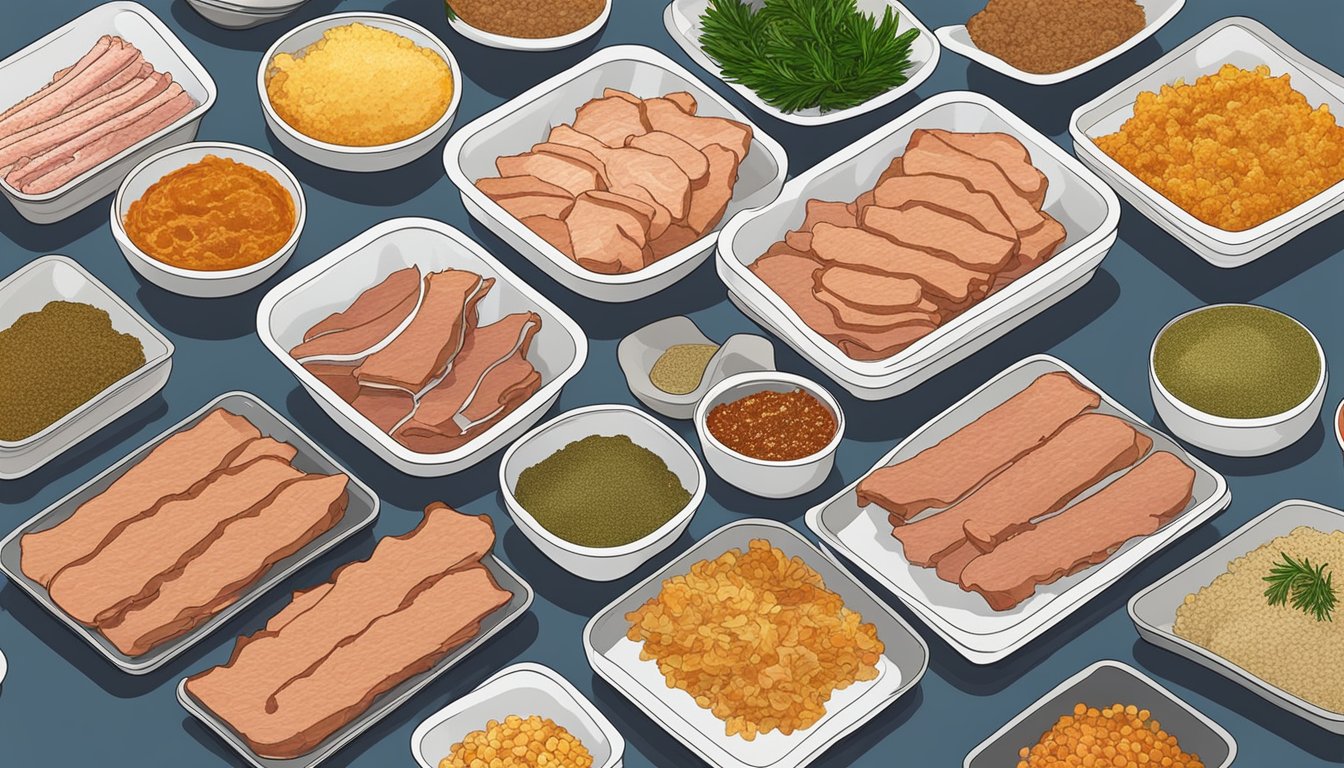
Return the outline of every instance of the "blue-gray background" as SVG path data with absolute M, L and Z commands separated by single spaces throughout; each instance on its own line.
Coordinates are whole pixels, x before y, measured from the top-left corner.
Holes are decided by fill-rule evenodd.
M 138 280 L 120 255 L 108 231 L 108 199 L 55 226 L 34 226 L 0 205 L 0 275 L 48 252 L 76 258 L 171 337 L 178 350 L 166 390 L 31 477 L 0 484 L 0 534 L 5 533 L 222 391 L 240 389 L 259 394 L 368 482 L 384 500 L 375 535 L 400 534 L 414 525 L 427 502 L 441 499 L 468 512 L 492 514 L 501 533 L 498 550 L 538 591 L 532 613 L 329 761 L 327 765 L 378 768 L 414 765 L 407 747 L 415 724 L 501 667 L 522 659 L 551 665 L 589 695 L 627 738 L 627 768 L 694 766 L 700 762 L 591 672 L 579 640 L 586 618 L 693 541 L 731 520 L 763 515 L 803 528 L 803 512 L 853 480 L 909 432 L 1006 366 L 1032 353 L 1052 352 L 1073 364 L 1142 417 L 1152 417 L 1144 359 L 1153 335 L 1171 316 L 1205 303 L 1252 300 L 1289 311 L 1317 332 L 1331 361 L 1344 361 L 1344 330 L 1339 321 L 1344 217 L 1327 222 L 1250 266 L 1227 272 L 1207 265 L 1126 205 L 1118 242 L 1094 279 L 1074 296 L 910 394 L 875 404 L 844 398 L 850 428 L 832 478 L 803 499 L 764 503 L 710 478 L 709 494 L 683 539 L 622 583 L 591 584 L 570 576 L 540 555 L 513 527 L 497 495 L 497 456 L 460 475 L 435 480 L 411 479 L 390 469 L 331 422 L 262 346 L 254 332 L 256 304 L 271 285 L 377 222 L 401 215 L 436 217 L 465 230 L 574 316 L 591 338 L 588 364 L 564 392 L 552 413 L 598 402 L 632 402 L 614 359 L 619 338 L 653 320 L 685 312 L 715 338 L 760 330 L 731 307 L 710 263 L 663 294 L 629 305 L 602 305 L 567 292 L 467 217 L 435 151 L 406 168 L 367 177 L 317 167 L 280 148 L 263 126 L 254 79 L 261 55 L 276 37 L 301 21 L 335 11 L 382 10 L 412 18 L 441 36 L 458 56 L 466 79 L 457 125 L 461 125 L 608 44 L 641 43 L 663 50 L 703 77 L 785 146 L 795 175 L 937 92 L 968 88 L 988 94 L 1066 147 L 1070 112 L 1222 16 L 1256 16 L 1301 51 L 1338 71 L 1344 70 L 1339 34 L 1344 11 L 1334 0 L 1194 0 L 1153 39 L 1089 74 L 1063 85 L 1039 88 L 1019 84 L 946 51 L 935 74 L 913 94 L 871 115 L 823 128 L 798 128 L 764 116 L 688 61 L 662 28 L 662 0 L 619 0 L 601 37 L 570 50 L 540 54 L 502 52 L 472 44 L 449 30 L 439 0 L 312 0 L 291 19 L 247 31 L 224 31 L 202 20 L 181 0 L 141 0 L 177 32 L 216 79 L 220 99 L 201 125 L 200 138 L 241 142 L 274 153 L 303 181 L 311 212 L 297 253 L 280 277 L 243 296 L 215 301 L 181 298 Z M 973 667 L 909 616 L 931 645 L 931 666 L 921 685 L 827 754 L 818 766 L 956 766 L 968 750 L 1045 691 L 1096 659 L 1111 658 L 1137 664 L 1227 728 L 1240 743 L 1239 765 L 1299 768 L 1344 763 L 1344 741 L 1277 710 L 1226 680 L 1138 640 L 1123 608 L 1128 597 L 1281 499 L 1301 497 L 1339 506 L 1341 455 L 1326 416 L 1299 445 L 1261 460 L 1201 456 L 1228 477 L 1234 494 L 1232 508 L 1141 567 L 1024 650 L 994 667 Z M 119 673 L 11 584 L 0 586 L 0 642 L 11 667 L 0 694 L 0 766 L 241 766 L 238 758 L 183 713 L 173 695 L 178 678 L 225 660 L 235 635 L 255 629 L 295 588 L 323 581 L 336 564 L 367 555 L 375 537 L 364 535 L 314 564 L 168 667 L 141 678 Z M 0 57 L 9 54 L 96 4 L 90 0 L 9 1 L 0 24 Z M 929 28 L 964 22 L 982 0 L 908 0 Z M 826 381 L 817 371 L 776 342 L 780 368 Z M 1328 413 L 1344 394 L 1337 376 L 1327 399 Z M 672 425 L 694 445 L 687 423 Z

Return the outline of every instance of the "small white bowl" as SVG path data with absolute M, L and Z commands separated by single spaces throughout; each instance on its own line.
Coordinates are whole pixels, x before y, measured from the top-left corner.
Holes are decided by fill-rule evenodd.
M 187 0 L 188 4 L 201 16 L 217 26 L 227 29 L 247 29 L 284 18 L 292 14 L 305 4 L 308 0 Z
M 792 498 L 809 492 L 822 484 L 833 468 L 836 452 L 843 438 L 845 426 L 843 410 L 837 400 L 821 386 L 803 377 L 783 372 L 763 371 L 739 374 L 729 377 L 710 389 L 697 406 L 694 421 L 706 460 L 715 473 L 731 485 L 754 495 L 773 499 Z M 789 461 L 769 461 L 752 458 L 731 450 L 713 436 L 707 426 L 708 413 L 715 407 L 763 391 L 786 392 L 801 389 L 815 397 L 831 411 L 836 420 L 836 433 L 826 447 L 811 456 Z
M 528 38 L 508 36 L 487 32 L 472 26 L 455 13 L 449 17 L 449 26 L 464 37 L 479 44 L 498 49 L 520 51 L 549 51 L 561 49 L 575 45 L 589 39 L 600 31 L 608 21 L 614 0 L 606 0 L 604 7 L 597 17 L 587 25 L 568 34 L 546 38 Z
M 1157 414 L 1175 436 L 1191 444 L 1214 453 L 1236 457 L 1253 457 L 1266 455 L 1288 447 L 1306 435 L 1319 418 L 1323 406 L 1328 376 L 1325 354 L 1318 340 L 1305 325 L 1283 313 L 1306 331 L 1314 343 L 1321 362 L 1321 373 L 1312 394 L 1301 403 L 1284 413 L 1263 418 L 1241 419 L 1221 417 L 1203 412 L 1179 400 L 1162 385 L 1155 371 L 1154 358 L 1158 341 L 1174 323 L 1192 314 L 1216 307 L 1231 306 L 1254 306 L 1261 309 L 1269 308 L 1243 304 L 1219 304 L 1199 308 L 1178 316 L 1166 324 L 1157 335 L 1150 350 L 1149 375 L 1151 395 Z
M 399 167 L 414 161 L 432 150 L 450 131 L 461 97 L 464 80 L 459 64 L 446 44 L 425 28 L 401 17 L 383 13 L 353 12 L 328 15 L 302 24 L 280 37 L 263 56 L 257 72 L 257 88 L 266 124 L 281 144 L 307 160 L 331 169 L 355 172 L 379 172 Z M 337 145 L 309 137 L 288 125 L 273 108 L 266 89 L 267 72 L 275 56 L 281 52 L 295 54 L 321 39 L 327 29 L 359 23 L 393 32 L 437 53 L 449 64 L 453 81 L 453 93 L 447 110 L 433 125 L 416 135 L 395 143 L 367 147 Z
M 166 290 L 191 297 L 214 298 L 236 295 L 257 287 L 278 272 L 295 252 L 306 218 L 306 199 L 297 178 L 278 160 L 256 149 L 236 144 L 216 142 L 197 142 L 171 148 L 148 158 L 131 171 L 119 188 L 111 208 L 111 227 L 114 238 L 131 267 L 144 278 Z M 155 259 L 135 245 L 125 230 L 124 221 L 132 203 L 141 198 L 150 187 L 168 174 L 203 159 L 209 154 L 244 164 L 269 174 L 290 194 L 295 206 L 295 227 L 289 239 L 277 252 L 257 263 L 237 269 L 214 271 L 184 269 Z
M 687 527 L 703 499 L 706 485 L 704 471 L 693 450 L 677 435 L 655 419 L 630 406 L 611 404 L 578 408 L 565 413 L 520 438 L 505 453 L 500 466 L 500 486 L 506 508 L 520 530 L 547 557 L 575 575 L 593 581 L 611 581 L 625 576 L 671 545 Z M 615 435 L 626 434 L 637 444 L 656 453 L 692 495 L 686 507 L 653 532 L 631 543 L 616 547 L 598 548 L 582 546 L 566 541 L 547 530 L 519 503 L 514 494 L 519 477 L 524 470 L 541 462 L 572 442 L 594 435 Z
M 540 664 L 522 662 L 499 671 L 474 690 L 430 716 L 417 727 L 411 738 L 411 751 L 421 768 L 436 768 L 456 743 L 472 732 L 484 729 L 490 720 L 502 721 L 511 714 L 524 718 L 534 715 L 550 719 L 580 741 L 593 757 L 593 768 L 619 768 L 623 758 L 624 740 L 619 731 L 590 701 L 559 673 Z

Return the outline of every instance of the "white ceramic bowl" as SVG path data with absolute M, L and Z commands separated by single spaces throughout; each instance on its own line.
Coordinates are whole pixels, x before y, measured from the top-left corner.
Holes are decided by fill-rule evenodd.
M 1321 373 L 1312 394 L 1305 400 L 1285 413 L 1263 418 L 1239 419 L 1221 417 L 1203 412 L 1179 400 L 1162 385 L 1155 371 L 1154 358 L 1158 341 L 1173 324 L 1185 317 L 1214 307 L 1227 306 L 1257 306 L 1253 305 L 1220 304 L 1199 308 L 1183 314 L 1168 322 L 1157 335 L 1150 350 L 1149 373 L 1151 396 L 1158 415 L 1174 435 L 1191 444 L 1217 454 L 1239 457 L 1263 456 L 1285 448 L 1301 439 L 1318 420 L 1324 403 L 1328 374 L 1324 352 L 1314 334 L 1298 321 L 1285 314 L 1307 332 L 1315 345 L 1321 364 Z
M 738 374 L 727 378 L 709 390 L 697 406 L 694 421 L 706 461 L 718 476 L 737 488 L 761 497 L 776 499 L 789 498 L 805 494 L 822 484 L 833 468 L 836 452 L 843 438 L 845 426 L 844 413 L 838 402 L 825 388 L 803 377 L 778 371 L 762 371 Z M 836 422 L 836 433 L 826 447 L 811 456 L 791 461 L 768 461 L 752 458 L 731 450 L 714 437 L 707 427 L 707 416 L 714 407 L 763 391 L 789 392 L 799 388 L 814 396 L 832 412 Z
M 228 29 L 246 29 L 287 17 L 299 9 L 308 0 L 187 0 L 188 4 L 205 19 L 218 26 Z
M 257 88 L 266 124 L 281 143 L 296 154 L 314 163 L 337 170 L 357 172 L 379 172 L 399 167 L 414 161 L 429 152 L 449 133 L 460 101 L 464 80 L 459 64 L 448 47 L 427 29 L 404 18 L 382 13 L 355 12 L 327 15 L 302 24 L 280 37 L 263 56 L 257 72 Z M 449 64 L 453 81 L 453 93 L 447 109 L 437 122 L 417 135 L 395 143 L 368 147 L 343 146 L 313 139 L 290 127 L 274 109 L 269 100 L 266 87 L 267 73 L 275 56 L 282 52 L 295 54 L 321 39 L 327 29 L 359 23 L 393 32 L 437 53 Z
M 484 31 L 472 26 L 459 16 L 454 15 L 449 18 L 449 25 L 462 36 L 479 44 L 500 49 L 518 51 L 551 51 L 573 46 L 590 38 L 599 32 L 608 21 L 614 0 L 606 0 L 603 9 L 595 19 L 587 25 L 568 34 L 546 38 L 524 38 L 496 34 Z
M 540 664 L 524 662 L 502 669 L 469 693 L 430 716 L 417 727 L 411 738 L 411 751 L 421 768 L 437 768 L 441 760 L 450 754 L 452 747 L 470 733 L 484 729 L 490 720 L 502 721 L 511 714 L 525 718 L 534 715 L 550 719 L 580 741 L 593 757 L 593 768 L 619 768 L 623 758 L 624 740 L 619 731 L 590 701 L 559 673 Z
M 671 545 L 687 527 L 703 499 L 706 485 L 704 471 L 694 452 L 679 436 L 650 416 L 629 405 L 610 404 L 589 406 L 568 411 L 520 438 L 506 451 L 500 466 L 501 493 L 507 509 L 518 528 L 546 556 L 575 575 L 593 581 L 611 581 L 625 576 Z M 655 531 L 638 540 L 618 547 L 598 548 L 581 546 L 565 540 L 548 531 L 519 503 L 513 494 L 523 470 L 536 465 L 571 443 L 593 435 L 626 435 L 635 443 L 657 454 L 691 494 L 691 499 L 684 508 Z
M 131 267 L 141 276 L 162 288 L 182 295 L 204 298 L 215 298 L 239 294 L 260 285 L 281 269 L 295 251 L 306 219 L 306 199 L 297 178 L 275 158 L 252 148 L 235 144 L 215 142 L 198 142 L 171 148 L 146 159 L 128 175 L 116 194 L 111 209 L 111 228 L 114 238 Z M 180 268 L 155 259 L 136 246 L 125 230 L 124 221 L 132 203 L 142 197 L 149 187 L 170 173 L 201 160 L 208 155 L 230 159 L 267 173 L 289 193 L 295 204 L 295 228 L 286 243 L 269 257 L 249 266 L 230 270 L 208 271 Z

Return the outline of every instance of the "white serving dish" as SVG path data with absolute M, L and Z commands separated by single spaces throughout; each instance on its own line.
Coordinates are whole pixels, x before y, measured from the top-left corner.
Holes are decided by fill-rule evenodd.
M 381 503 L 372 490 L 257 396 L 244 392 L 232 392 L 221 395 L 154 438 L 19 527 L 0 542 L 0 571 L 121 671 L 134 675 L 148 674 L 173 660 L 277 586 L 280 582 L 375 522 Z M 190 631 L 136 656 L 127 656 L 101 634 L 72 618 L 51 598 L 47 588 L 23 574 L 20 561 L 22 535 L 51 528 L 72 516 L 82 504 L 104 491 L 169 437 L 196 425 L 210 413 L 219 408 L 248 419 L 262 434 L 293 445 L 298 451 L 292 465 L 303 471 L 324 474 L 344 474 L 349 478 L 347 510 L 330 529 L 298 551 L 272 565 L 261 578 L 241 592 L 237 600 Z
M 1120 205 L 1113 192 L 1067 152 L 990 98 L 972 92 L 948 92 L 933 97 L 790 181 L 774 203 L 735 216 L 720 232 L 717 269 L 734 302 L 852 394 L 863 400 L 879 400 L 902 394 L 967 357 L 1071 294 L 1089 280 L 1116 239 Z M 1018 138 L 1030 151 L 1033 162 L 1050 180 L 1044 209 L 1067 227 L 1067 239 L 1053 258 L 892 357 L 875 361 L 855 361 L 806 325 L 748 266 L 804 219 L 807 199 L 850 200 L 873 186 L 892 158 L 903 152 L 913 131 L 919 128 L 1005 132 Z
M 0 329 L 8 329 L 21 315 L 38 311 L 51 301 L 67 301 L 84 303 L 108 311 L 114 330 L 136 336 L 142 344 L 146 361 L 142 366 L 36 434 L 19 441 L 0 441 L 0 480 L 12 480 L 28 475 L 154 395 L 166 384 L 170 373 L 173 344 L 114 293 L 76 262 L 64 256 L 49 255 L 29 263 L 0 282 Z
M 552 51 L 576 45 L 596 35 L 605 25 L 609 18 L 614 0 L 605 0 L 604 6 L 598 17 L 584 27 L 564 35 L 546 38 L 523 38 L 490 33 L 472 26 L 455 14 L 449 16 L 449 26 L 464 37 L 479 44 L 494 48 L 515 51 Z
M 771 117 L 790 123 L 807 126 L 827 125 L 862 115 L 884 107 L 913 91 L 931 76 L 939 61 L 941 50 L 938 38 L 905 6 L 895 0 L 858 0 L 858 9 L 880 20 L 887 7 L 899 14 L 899 34 L 912 28 L 920 30 L 910 49 L 911 66 L 905 83 L 854 107 L 826 112 L 814 108 L 788 113 L 768 104 L 749 88 L 723 79 L 721 67 L 700 47 L 701 17 L 710 4 L 709 0 L 671 0 L 664 13 L 664 24 L 670 36 L 694 62 L 722 81 L 755 107 Z
M 55 190 L 35 195 L 24 193 L 0 182 L 0 190 L 26 220 L 45 225 L 68 218 L 116 189 L 125 175 L 143 159 L 162 149 L 195 139 L 200 121 L 218 97 L 216 86 L 209 74 L 181 40 L 149 10 L 138 3 L 118 0 L 97 6 L 0 62 L 0 104 L 12 106 L 46 85 L 54 73 L 75 63 L 104 35 L 118 35 L 137 47 L 157 71 L 169 73 L 198 104 L 185 116 Z
M 928 666 L 928 647 L 906 622 L 851 575 L 794 529 L 772 520 L 750 519 L 731 523 L 709 534 L 692 548 L 602 609 L 586 625 L 582 639 L 592 669 L 677 740 L 715 768 L 802 768 L 819 758 L 825 751 L 875 717 L 918 683 Z M 847 608 L 860 614 L 864 622 L 874 624 L 885 647 L 877 679 L 836 691 L 826 705 L 827 712 L 815 725 L 786 736 L 776 730 L 747 741 L 738 736 L 725 736 L 724 722 L 698 706 L 688 693 L 668 687 L 655 662 L 640 660 L 641 645 L 628 639 L 626 615 L 659 594 L 663 580 L 688 573 L 693 563 L 713 559 L 734 548 L 745 550 L 753 539 L 765 539 L 791 557 L 799 558 L 822 576 L 826 588 L 842 597 Z
M 1176 635 L 1173 628 L 1177 609 L 1189 595 L 1198 591 L 1226 572 L 1230 562 L 1301 526 L 1309 526 L 1325 532 L 1344 531 L 1344 511 L 1304 500 L 1287 500 L 1261 514 L 1185 564 L 1135 595 L 1128 603 L 1128 612 L 1140 636 L 1148 642 L 1184 657 L 1227 678 L 1272 704 L 1331 733 L 1344 735 L 1344 712 L 1332 712 L 1292 694 L 1213 652 Z
M 752 494 L 771 499 L 791 498 L 810 492 L 823 483 L 832 471 L 836 453 L 844 435 L 845 417 L 839 402 L 823 387 L 803 377 L 783 372 L 763 371 L 738 374 L 727 378 L 711 388 L 699 402 L 694 417 L 695 426 L 706 460 L 717 475 L 733 486 Z M 707 417 L 712 408 L 764 391 L 788 392 L 799 388 L 814 397 L 832 413 L 836 423 L 836 434 L 822 450 L 810 456 L 790 461 L 765 461 L 740 454 L 721 443 L 707 428 Z
M 1262 418 L 1240 419 L 1221 417 L 1203 412 L 1181 401 L 1168 391 L 1156 374 L 1154 361 L 1158 340 L 1177 321 L 1192 314 L 1218 306 L 1253 306 L 1253 305 L 1208 305 L 1182 314 L 1167 323 L 1156 336 L 1150 351 L 1148 369 L 1151 396 L 1157 415 L 1176 437 L 1200 448 L 1222 455 L 1241 457 L 1263 456 L 1283 449 L 1303 438 L 1318 421 L 1323 407 L 1328 379 L 1325 355 L 1319 341 L 1306 326 L 1285 314 L 1279 313 L 1297 323 L 1312 339 L 1321 363 L 1321 373 L 1311 395 L 1300 404 L 1282 414 Z
M 499 470 L 501 492 L 505 506 L 517 527 L 542 553 L 568 571 L 582 578 L 595 581 L 611 581 L 625 576 L 674 543 L 686 529 L 705 495 L 705 473 L 694 452 L 678 435 L 653 418 L 630 406 L 613 404 L 589 406 L 568 411 L 520 438 L 505 452 Z M 538 464 L 570 443 L 593 435 L 626 435 L 636 444 L 657 454 L 691 494 L 688 504 L 658 529 L 636 541 L 618 547 L 600 548 L 574 544 L 550 532 L 533 517 L 513 495 L 519 477 L 524 470 Z
M 1152 36 L 1178 14 L 1185 4 L 1185 0 L 1136 0 L 1137 4 L 1143 7 L 1148 21 L 1143 29 L 1116 47 L 1074 67 L 1056 73 L 1044 74 L 1026 72 L 978 48 L 971 38 L 965 24 L 945 26 L 936 30 L 936 35 L 944 47 L 998 73 L 1032 85 L 1053 85 L 1069 80 L 1091 71 L 1131 50 Z
M 430 716 L 417 727 L 411 738 L 411 753 L 422 768 L 438 768 L 440 761 L 449 755 L 454 745 L 474 731 L 483 730 L 491 720 L 502 721 L 512 714 L 524 718 L 534 715 L 550 719 L 580 741 L 593 757 L 593 768 L 621 768 L 625 741 L 614 726 L 590 701 L 559 673 L 540 664 L 524 662 L 502 669 L 469 693 Z
M 910 566 L 900 543 L 891 534 L 886 512 L 875 505 L 858 507 L 855 494 L 858 480 L 807 513 L 807 524 L 831 547 L 891 592 L 966 659 L 975 664 L 992 664 L 1009 656 L 1067 618 L 1152 555 L 1197 527 L 1230 504 L 1231 496 L 1226 480 L 1163 434 L 1153 429 L 1066 363 L 1046 355 L 1036 355 L 1009 367 L 910 435 L 874 466 L 875 470 L 910 458 L 975 420 L 1048 372 L 1065 372 L 1102 397 L 1098 412 L 1121 417 L 1153 441 L 1153 449 L 1171 452 L 1196 470 L 1193 498 L 1186 510 L 1153 535 L 1128 542 L 1103 563 L 1036 589 L 1034 595 L 1008 611 L 993 611 L 981 596 L 939 578 L 933 569 Z M 1081 501 L 1108 483 L 1108 479 L 1078 497 Z
M 572 319 L 462 232 L 442 222 L 421 218 L 399 218 L 378 224 L 278 284 L 263 298 L 258 309 L 258 333 L 264 345 L 288 368 L 325 412 L 346 431 L 398 471 L 421 477 L 439 477 L 467 469 L 518 438 L 537 423 L 559 396 L 561 388 L 579 371 L 587 357 L 587 337 Z M 308 328 L 331 313 L 345 309 L 362 291 L 375 285 L 394 270 L 417 264 L 423 274 L 448 268 L 468 269 L 497 282 L 478 306 L 480 324 L 487 324 L 516 311 L 535 311 L 542 319 L 542 328 L 534 338 L 528 358 L 542 375 L 543 385 L 533 397 L 467 444 L 447 453 L 423 454 L 402 446 L 310 374 L 289 353 Z
M 713 232 L 681 250 L 633 273 L 606 275 L 588 271 L 527 228 L 474 186 L 477 179 L 496 175 L 495 159 L 523 151 L 544 140 L 553 125 L 572 122 L 577 108 L 610 86 L 647 98 L 675 91 L 688 91 L 696 97 L 701 115 L 724 117 L 752 125 L 753 143 L 740 168 L 734 195 L 719 227 L 736 213 L 772 201 L 783 186 L 787 171 L 787 156 L 783 148 L 730 103 L 661 52 L 643 46 L 612 46 L 603 48 L 574 67 L 538 85 L 460 129 L 448 140 L 443 157 L 447 174 L 461 192 L 464 207 L 476 219 L 560 284 L 586 298 L 609 302 L 630 302 L 655 294 L 693 272 L 713 251 L 715 240 Z
M 280 270 L 296 250 L 306 219 L 306 198 L 296 177 L 276 159 L 256 149 L 236 144 L 217 142 L 194 142 L 165 150 L 145 160 L 127 175 L 114 198 L 110 216 L 112 234 L 129 264 L 140 276 L 166 290 L 186 296 L 212 298 L 236 295 L 262 284 Z M 124 221 L 132 203 L 140 199 L 150 187 L 168 174 L 203 159 L 207 154 L 230 159 L 267 173 L 289 193 L 295 205 L 295 227 L 291 236 L 279 250 L 268 258 L 247 267 L 220 271 L 205 271 L 180 268 L 155 259 L 136 246 L 125 230 Z
M 308 0 L 187 0 L 188 4 L 205 19 L 218 26 L 228 29 L 247 29 L 284 18 L 292 14 L 305 4 Z
M 1344 209 L 1344 182 L 1338 183 L 1298 206 L 1254 228 L 1239 232 L 1218 229 L 1195 218 L 1129 172 L 1097 147 L 1093 139 L 1116 132 L 1133 113 L 1133 106 L 1140 92 L 1155 91 L 1179 79 L 1190 82 L 1230 64 L 1244 68 L 1267 65 L 1273 76 L 1290 74 L 1293 88 L 1303 94 L 1311 105 L 1327 104 L 1334 115 L 1344 115 L 1344 77 L 1306 57 L 1259 22 L 1243 17 L 1232 17 L 1216 22 L 1141 71 L 1075 111 L 1069 125 L 1077 157 L 1109 182 L 1124 198 L 1165 231 L 1213 265 L 1227 269 L 1248 264 Z
M 388 14 L 365 12 L 349 12 L 323 16 L 300 25 L 278 38 L 262 57 L 257 73 L 257 88 L 265 121 L 272 134 L 287 148 L 306 160 L 336 170 L 356 172 L 378 172 L 400 167 L 416 160 L 429 152 L 450 132 L 465 83 L 459 64 L 447 45 L 425 28 L 404 18 Z M 290 127 L 277 113 L 270 102 L 266 87 L 267 73 L 275 56 L 281 52 L 294 54 L 320 39 L 328 29 L 357 23 L 394 32 L 421 47 L 434 51 L 449 64 L 453 83 L 453 93 L 447 110 L 434 124 L 415 136 L 394 143 L 367 147 L 338 145 L 311 138 Z
M 1236 741 L 1225 729 L 1136 668 L 1117 661 L 1103 660 L 1090 665 L 1046 694 L 974 749 L 966 758 L 963 768 L 1000 768 L 1017 764 L 1019 749 L 1032 746 L 1064 716 L 1071 716 L 1075 705 L 1081 702 L 1101 709 L 1117 703 L 1131 704 L 1148 710 L 1164 731 L 1178 739 L 1182 751 L 1197 755 L 1206 768 L 1227 768 L 1233 764 L 1237 753 Z
M 0 684 L 2 684 L 7 673 L 8 663 L 7 665 L 7 660 L 3 652 L 0 652 Z
M 748 334 L 735 334 L 724 341 L 709 362 L 696 389 L 684 395 L 674 395 L 661 390 L 649 380 L 652 368 L 670 347 L 683 344 L 714 344 L 691 319 L 685 316 L 672 316 L 647 325 L 622 339 L 617 350 L 617 358 L 631 393 L 647 408 L 669 418 L 678 419 L 692 419 L 697 404 L 713 386 L 729 376 L 750 371 L 775 369 L 773 344 L 764 337 Z

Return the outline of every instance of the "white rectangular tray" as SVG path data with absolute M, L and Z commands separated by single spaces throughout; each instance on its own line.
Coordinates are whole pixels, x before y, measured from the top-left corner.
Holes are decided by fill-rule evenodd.
M 823 541 L 900 598 L 923 621 L 973 664 L 989 664 L 1002 660 L 1072 614 L 1144 560 L 1225 508 L 1232 498 L 1225 479 L 1165 435 L 1153 429 L 1066 363 L 1046 355 L 1036 355 L 1009 367 L 909 436 L 878 462 L 870 472 L 910 458 L 982 416 L 1045 373 L 1064 371 L 1102 397 L 1098 412 L 1121 417 L 1154 441 L 1153 450 L 1166 450 L 1181 458 L 1196 471 L 1192 500 L 1185 511 L 1153 535 L 1129 542 L 1103 563 L 1036 589 L 1034 595 L 1008 611 L 993 611 L 980 595 L 938 578 L 934 570 L 909 565 L 900 542 L 891 536 L 887 513 L 876 506 L 858 507 L 855 492 L 858 480 L 807 513 L 807 523 Z M 1114 475 L 1079 497 L 1079 501 L 1104 487 Z

